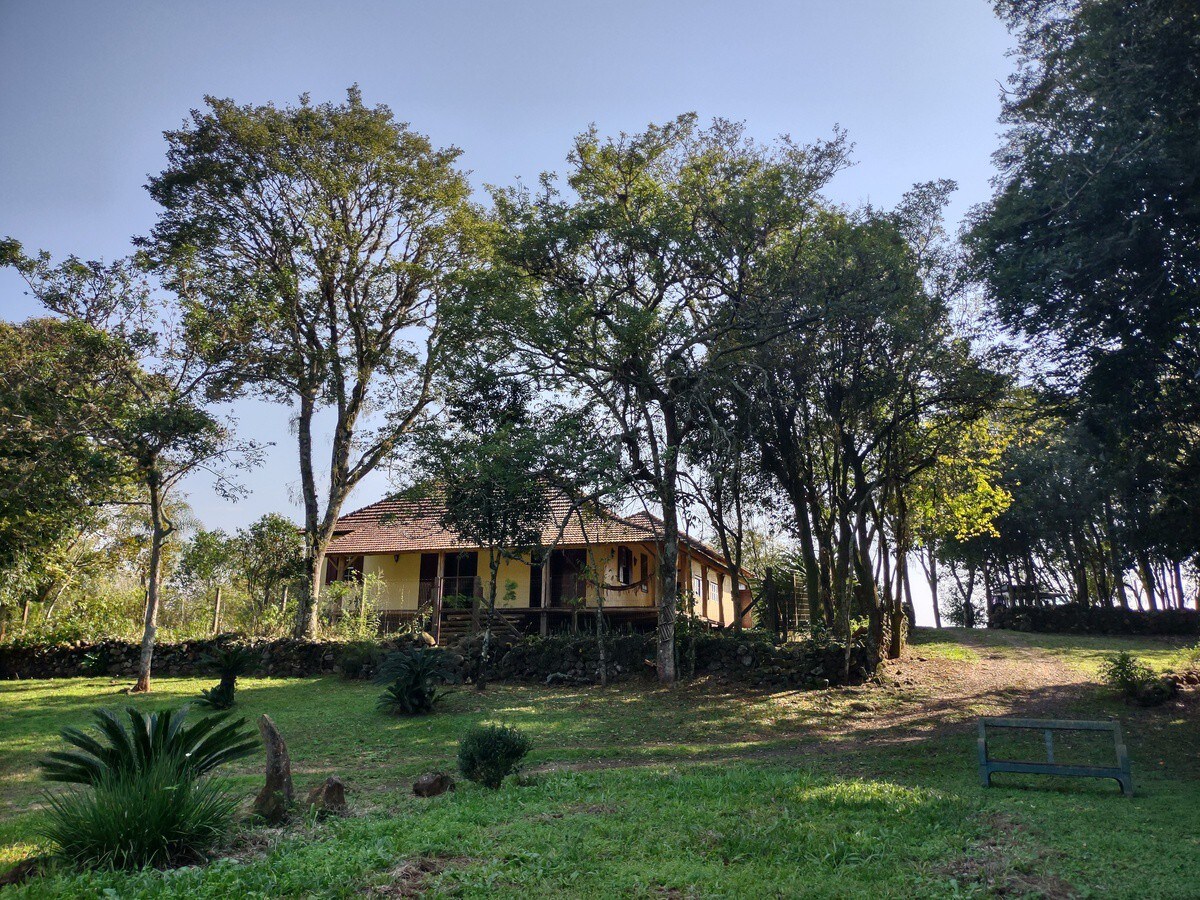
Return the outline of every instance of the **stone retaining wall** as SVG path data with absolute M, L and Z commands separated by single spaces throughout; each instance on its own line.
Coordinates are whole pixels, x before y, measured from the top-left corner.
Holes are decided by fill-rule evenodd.
M 704 675 L 750 685 L 785 688 L 818 687 L 842 682 L 844 647 L 834 644 L 818 646 L 811 642 L 776 645 L 760 635 L 681 635 L 679 655 L 680 676 Z M 495 641 L 492 650 L 491 680 L 551 683 L 591 683 L 598 680 L 599 652 L 595 639 L 587 635 L 558 635 Z M 0 678 L 131 677 L 136 673 L 139 645 L 116 640 L 91 644 L 31 645 L 0 645 Z M 346 643 L 252 639 L 240 641 L 258 651 L 258 661 L 248 675 L 290 677 L 338 673 Z M 611 635 L 606 641 L 607 672 L 610 680 L 654 678 L 654 635 Z M 210 676 L 209 654 L 234 638 L 228 637 L 156 646 L 153 669 L 157 676 Z M 471 681 L 479 671 L 480 636 L 464 640 L 445 651 L 447 666 L 456 681 Z M 869 677 L 874 671 L 865 649 L 856 647 L 852 654 L 850 681 L 857 683 Z M 406 642 L 392 641 L 379 644 L 383 652 L 407 646 Z M 361 674 L 371 676 L 371 666 Z
M 989 627 L 1035 632 L 1057 633 L 1200 635 L 1200 611 L 1178 609 L 1141 611 L 1117 607 L 1093 607 L 1074 603 L 1053 606 L 994 607 L 989 618 Z
M 94 643 L 77 642 L 52 645 L 0 645 L 0 678 L 50 678 L 88 676 L 133 676 L 136 672 L 140 649 L 137 643 L 113 640 Z M 336 642 L 317 642 L 288 639 L 247 639 L 238 641 L 259 651 L 259 660 L 249 674 L 260 676 L 301 676 L 334 673 L 343 644 Z M 152 672 L 159 676 L 206 676 L 211 673 L 205 658 L 231 638 L 220 638 L 155 645 Z

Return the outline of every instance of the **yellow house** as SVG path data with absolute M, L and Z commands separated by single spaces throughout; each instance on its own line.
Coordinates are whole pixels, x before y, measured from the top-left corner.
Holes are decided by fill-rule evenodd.
M 661 522 L 644 512 L 626 518 L 605 510 L 582 511 L 564 499 L 552 503 L 552 520 L 542 528 L 541 547 L 500 562 L 497 607 L 506 622 L 519 631 L 555 632 L 587 610 L 594 614 L 599 598 L 608 624 L 652 625 L 656 619 Z M 443 508 L 435 498 L 391 498 L 340 517 L 327 556 L 323 584 L 365 578 L 386 631 L 420 617 L 434 637 L 444 642 L 477 624 L 479 607 L 487 585 L 489 552 L 441 526 Z M 747 591 L 745 583 L 734 585 L 719 554 L 698 540 L 685 537 L 680 541 L 677 583 L 693 614 L 717 627 L 733 623 L 736 590 Z

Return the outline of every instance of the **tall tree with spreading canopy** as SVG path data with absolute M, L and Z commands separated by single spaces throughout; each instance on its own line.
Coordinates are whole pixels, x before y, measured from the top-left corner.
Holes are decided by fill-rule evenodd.
M 871 645 L 881 653 L 897 656 L 905 622 L 903 592 L 912 533 L 908 494 L 914 478 L 935 463 L 956 432 L 986 411 L 999 383 L 951 327 L 948 300 L 931 281 L 925 266 L 924 236 L 935 233 L 951 184 L 920 185 L 893 213 L 867 209 L 856 215 L 828 209 L 810 229 L 795 265 L 781 272 L 775 296 L 779 306 L 808 311 L 809 324 L 765 346 L 747 364 L 756 375 L 743 412 L 754 417 L 753 433 L 766 471 L 792 506 L 790 520 L 799 542 L 811 607 L 847 633 L 854 614 L 869 617 Z
M 429 406 L 433 376 L 446 357 L 449 309 L 470 259 L 475 217 L 465 176 L 455 168 L 458 149 L 440 149 L 396 119 L 386 106 L 367 107 L 355 86 L 343 104 L 312 104 L 305 95 L 296 106 L 244 106 L 213 97 L 179 129 L 167 133 L 168 166 L 148 183 L 150 194 L 162 207 L 157 225 L 141 245 L 187 300 L 191 344 L 209 359 L 229 363 L 232 379 L 295 409 L 309 589 L 298 605 L 294 634 L 307 637 L 315 631 L 324 557 L 345 499 L 359 482 L 385 459 Z M 333 416 L 328 468 L 321 467 L 313 438 L 323 409 Z
M 637 134 L 604 140 L 594 129 L 578 137 L 568 158 L 567 193 L 561 191 L 554 176 L 543 176 L 538 194 L 519 189 L 494 192 L 499 225 L 496 261 L 514 277 L 516 304 L 509 315 L 506 336 L 538 369 L 579 393 L 622 449 L 630 485 L 661 513 L 657 666 L 660 680 L 674 682 L 681 455 L 688 426 L 683 407 L 743 348 L 740 340 L 760 301 L 757 276 L 811 217 L 821 188 L 844 163 L 846 149 L 842 137 L 801 147 L 784 138 L 772 145 L 754 144 L 739 125 L 719 120 L 703 130 L 691 114 Z
M 47 430 L 44 438 L 54 446 L 71 434 L 83 436 L 116 462 L 124 478 L 138 485 L 149 516 L 150 540 L 143 634 L 135 692 L 149 691 L 152 659 L 159 614 L 164 548 L 176 529 L 170 506 L 183 479 L 202 469 L 215 476 L 215 489 L 232 496 L 237 486 L 227 479 L 228 469 L 253 463 L 257 447 L 234 439 L 231 424 L 216 417 L 206 406 L 217 397 L 224 375 L 220 367 L 201 359 L 182 339 L 169 298 L 151 290 L 136 268 L 124 260 L 108 265 L 71 258 L 55 266 L 47 253 L 27 257 L 16 240 L 3 241 L 3 262 L 15 268 L 38 299 L 71 329 L 73 370 L 58 387 L 65 408 L 81 414 L 61 420 Z
M 1017 68 L 1003 97 L 1004 142 L 994 157 L 999 170 L 995 197 L 976 212 L 967 240 L 974 262 L 1002 322 L 1040 348 L 1064 391 L 1078 401 L 1071 415 L 1094 435 L 1100 468 L 1122 470 L 1127 489 L 1119 500 L 1129 506 L 1141 529 L 1157 531 L 1176 563 L 1200 548 L 1200 294 L 1200 9 L 1193 0 L 996 0 L 996 11 L 1017 37 Z

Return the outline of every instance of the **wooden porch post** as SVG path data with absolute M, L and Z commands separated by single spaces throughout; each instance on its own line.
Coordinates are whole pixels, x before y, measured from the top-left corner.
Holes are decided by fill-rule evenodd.
M 541 593 L 540 600 L 541 611 L 540 616 L 540 634 L 544 636 L 548 635 L 548 615 L 547 611 L 550 605 L 551 590 L 550 583 L 552 567 L 551 562 L 551 553 L 547 553 L 542 563 Z
M 435 581 L 433 588 L 434 624 L 435 631 L 434 635 L 435 643 L 440 646 L 441 640 L 442 609 L 444 586 L 445 552 L 438 553 Z

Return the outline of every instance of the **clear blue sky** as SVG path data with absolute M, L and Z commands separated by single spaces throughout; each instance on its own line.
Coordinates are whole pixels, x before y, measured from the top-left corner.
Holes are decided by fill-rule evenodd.
M 914 182 L 945 177 L 960 183 L 952 218 L 986 197 L 996 139 L 999 85 L 1009 72 L 1009 38 L 986 0 L 794 0 L 790 2 L 623 0 L 313 2 L 306 0 L 167 2 L 159 0 L 0 0 L 0 233 L 59 255 L 112 258 L 129 252 L 129 239 L 148 230 L 156 212 L 142 186 L 163 164 L 162 130 L 175 127 L 209 93 L 243 102 L 289 101 L 306 91 L 317 100 L 338 99 L 357 81 L 368 103 L 382 102 L 436 143 L 460 146 L 477 188 L 561 168 L 571 137 L 594 122 L 603 132 L 632 131 L 688 111 L 746 121 L 753 135 L 765 139 L 784 132 L 801 141 L 827 135 L 839 123 L 856 145 L 854 167 L 837 178 L 829 194 L 839 202 L 890 205 Z M 271 510 L 296 515 L 296 461 L 287 411 L 246 400 L 236 409 L 246 436 L 276 443 L 265 466 L 246 478 L 253 493 L 235 505 L 222 501 L 198 482 L 190 486 L 191 504 L 207 527 L 236 528 Z M 0 273 L 0 316 L 17 320 L 36 312 L 12 272 Z M 388 486 L 381 476 L 362 484 L 351 505 L 374 501 Z

